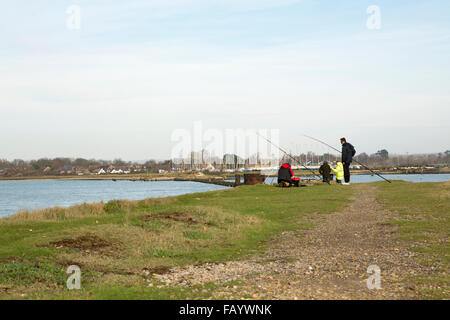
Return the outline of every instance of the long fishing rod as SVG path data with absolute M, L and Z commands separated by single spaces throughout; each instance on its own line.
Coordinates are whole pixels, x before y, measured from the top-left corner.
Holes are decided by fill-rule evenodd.
M 343 153 L 341 151 L 326 143 L 320 140 L 310 136 L 304 134 L 300 134 L 303 136 L 313 140 L 327 146 L 341 154 Z M 385 178 L 380 174 L 374 171 L 370 168 L 363 164 L 359 162 L 355 159 L 353 159 L 354 161 L 368 170 L 374 174 L 378 176 L 384 180 L 390 183 L 391 183 L 391 181 Z
M 268 139 L 267 138 L 260 135 L 261 134 L 256 133 L 256 135 L 257 135 L 265 140 L 270 144 L 277 148 L 287 156 L 294 161 L 298 163 L 305 168 L 310 171 L 316 176 L 319 178 L 321 178 L 321 176 L 317 175 L 313 170 L 307 167 L 303 164 L 301 163 L 292 156 L 285 151 L 280 147 L 276 145 Z

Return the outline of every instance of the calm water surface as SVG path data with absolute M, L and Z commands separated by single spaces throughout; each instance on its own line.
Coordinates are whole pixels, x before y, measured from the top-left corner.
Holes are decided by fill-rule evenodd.
M 229 187 L 185 181 L 153 181 L 149 182 L 117 181 L 106 181 L 58 180 L 56 181 L 0 181 L 0 217 L 11 215 L 19 210 L 44 208 L 57 206 L 64 207 L 84 203 L 88 203 L 118 199 L 138 200 L 153 197 L 160 197 L 175 196 L 185 194 L 226 189 Z M 442 182 L 450 180 L 450 174 L 411 174 L 407 175 L 384 175 L 389 180 L 401 180 L 413 182 Z M 379 177 L 368 175 L 353 175 L 351 179 L 352 183 L 362 183 L 378 181 L 382 181 Z M 267 178 L 266 183 L 276 183 L 276 178 Z
M 145 182 L 141 181 L 137 182 L 129 181 L 104 181 L 58 180 L 56 181 L 0 181 L 0 217 L 10 215 L 22 209 L 37 209 L 57 206 L 66 207 L 77 204 L 105 201 L 116 199 L 123 199 L 138 200 L 153 197 L 160 197 L 175 196 L 185 194 L 226 189 L 227 187 L 203 183 L 184 181 L 153 181 Z
M 450 181 L 450 174 L 387 174 L 383 175 L 386 179 L 391 180 L 401 180 L 411 182 L 441 182 Z M 379 177 L 375 175 L 374 176 L 370 175 L 351 175 L 351 183 L 364 183 L 380 181 L 384 181 Z M 271 183 L 276 183 L 276 178 L 270 177 L 266 179 L 266 183 L 270 184 Z

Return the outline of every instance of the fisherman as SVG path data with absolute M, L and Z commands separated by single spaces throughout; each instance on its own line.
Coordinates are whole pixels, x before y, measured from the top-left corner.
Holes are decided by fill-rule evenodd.
M 324 161 L 320 168 L 319 167 L 319 172 L 322 176 L 323 178 L 323 182 L 329 184 L 331 179 L 331 174 L 330 176 L 331 171 L 331 167 L 329 165 L 327 161 Z
M 344 179 L 344 172 L 343 163 L 341 162 L 336 162 L 336 168 L 332 168 L 331 166 L 331 170 L 336 174 L 336 182 L 340 184 L 341 184 L 343 179 Z
M 356 151 L 352 144 L 348 143 L 345 138 L 341 138 L 340 140 L 342 145 L 342 162 L 344 170 L 344 178 L 345 182 L 342 184 L 346 185 L 350 184 L 350 166 L 352 162 L 353 158 L 353 157 L 356 153 Z
M 292 178 L 294 175 L 293 171 L 291 167 L 290 163 L 283 163 L 280 168 L 278 172 L 278 184 L 281 186 L 291 186 L 293 183 Z

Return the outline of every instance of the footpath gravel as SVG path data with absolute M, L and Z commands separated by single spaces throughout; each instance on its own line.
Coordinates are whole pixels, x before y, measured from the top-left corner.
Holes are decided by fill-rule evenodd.
M 376 188 L 369 186 L 358 186 L 353 202 L 341 212 L 314 216 L 310 221 L 317 226 L 313 229 L 294 232 L 284 232 L 272 239 L 268 250 L 263 254 L 250 257 L 246 260 L 214 264 L 210 263 L 198 266 L 177 267 L 170 269 L 168 273 L 154 276 L 166 286 L 189 286 L 211 282 L 225 283 L 235 280 L 241 280 L 235 285 L 226 285 L 216 292 L 212 299 L 383 299 L 416 299 L 420 297 L 417 289 L 409 278 L 418 274 L 424 275 L 433 272 L 416 263 L 413 252 L 408 251 L 404 243 L 396 239 L 392 226 L 382 223 L 391 218 L 375 200 Z M 368 274 L 368 266 L 377 265 L 380 270 L 381 289 L 368 289 L 367 279 L 374 273 Z

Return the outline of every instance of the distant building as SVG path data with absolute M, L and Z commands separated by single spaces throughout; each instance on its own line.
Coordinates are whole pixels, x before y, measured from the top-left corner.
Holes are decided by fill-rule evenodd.
M 216 171 L 215 167 L 211 164 L 208 164 L 204 169 L 204 170 L 212 172 Z
M 58 168 L 58 172 L 62 175 L 67 174 L 71 174 L 75 171 L 74 170 L 71 166 L 66 166 L 64 167 L 63 167 L 59 169 Z
M 51 169 L 50 167 L 46 167 L 43 171 L 43 173 L 48 173 L 52 170 Z

